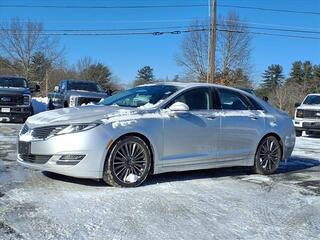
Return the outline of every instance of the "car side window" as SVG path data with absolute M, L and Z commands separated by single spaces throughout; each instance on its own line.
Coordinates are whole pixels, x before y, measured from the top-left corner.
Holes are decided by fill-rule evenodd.
M 208 110 L 213 109 L 211 97 L 211 92 L 209 88 L 199 88 L 191 90 L 190 90 L 184 93 L 183 93 L 175 99 L 172 103 L 179 102 L 185 103 L 189 107 L 190 111 L 203 110 Z
M 62 93 L 63 92 L 66 90 L 67 85 L 66 81 L 65 81 L 61 83 L 61 89 L 60 87 Z
M 218 89 L 221 105 L 222 109 L 227 110 L 250 110 L 250 106 L 242 95 L 234 91 L 226 89 Z

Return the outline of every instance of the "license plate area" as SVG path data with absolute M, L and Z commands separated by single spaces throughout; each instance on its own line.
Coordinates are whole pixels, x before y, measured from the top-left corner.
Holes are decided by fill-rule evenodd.
M 19 141 L 18 146 L 18 153 L 21 155 L 30 155 L 31 153 L 31 144 L 32 143 L 28 142 Z
M 10 113 L 10 108 L 1 108 L 1 112 L 4 113 Z

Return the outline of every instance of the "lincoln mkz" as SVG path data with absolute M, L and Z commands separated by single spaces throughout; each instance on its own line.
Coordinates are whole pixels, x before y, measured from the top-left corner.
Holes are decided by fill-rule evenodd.
M 139 185 L 145 181 L 148 175 L 169 172 L 237 166 L 250 166 L 256 174 L 271 174 L 276 171 L 281 160 L 287 159 L 292 153 L 295 143 L 295 131 L 292 120 L 287 114 L 272 107 L 266 102 L 251 94 L 241 90 L 217 85 L 192 83 L 158 83 L 138 87 L 122 92 L 107 98 L 98 105 L 59 109 L 42 113 L 29 117 L 19 133 L 18 142 L 18 155 L 17 160 L 22 166 L 80 178 L 102 179 L 111 186 L 134 187 Z

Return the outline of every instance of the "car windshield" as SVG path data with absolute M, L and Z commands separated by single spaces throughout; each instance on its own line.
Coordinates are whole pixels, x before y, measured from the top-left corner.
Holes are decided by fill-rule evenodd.
M 68 90 L 84 91 L 95 92 L 103 92 L 103 90 L 100 86 L 93 82 L 80 82 L 74 81 L 69 83 Z
M 154 105 L 167 98 L 179 89 L 175 86 L 163 85 L 158 85 L 156 86 L 143 86 L 134 88 L 117 94 L 107 98 L 99 104 L 106 105 L 115 105 L 125 107 L 132 107 L 134 108 L 146 105 L 147 104 Z
M 303 104 L 310 105 L 319 105 L 320 103 L 320 95 L 309 95 L 305 100 L 303 103 Z
M 25 79 L 21 78 L 0 78 L 0 87 L 7 87 L 22 88 L 26 88 L 28 87 L 27 82 Z

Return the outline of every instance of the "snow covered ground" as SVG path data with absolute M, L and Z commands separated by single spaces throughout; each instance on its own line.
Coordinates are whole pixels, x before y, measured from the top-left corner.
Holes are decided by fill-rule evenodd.
M 32 106 L 34 110 L 34 114 L 36 114 L 47 110 L 48 101 L 48 97 L 33 97 L 32 100 Z
M 59 175 L 24 169 L 15 163 L 15 147 L 16 135 L 21 125 L 0 124 L 0 239 L 131 239 L 280 239 L 319 239 L 320 233 L 320 137 L 306 137 L 298 138 L 296 148 L 292 157 L 286 164 L 282 164 L 277 174 L 269 176 L 250 175 L 244 168 L 235 168 L 162 174 L 157 176 L 151 176 L 143 186 L 133 189 L 112 188 L 99 181 L 76 179 Z

